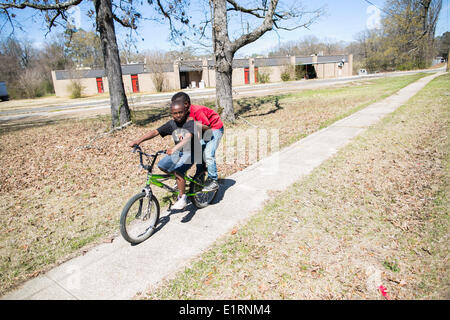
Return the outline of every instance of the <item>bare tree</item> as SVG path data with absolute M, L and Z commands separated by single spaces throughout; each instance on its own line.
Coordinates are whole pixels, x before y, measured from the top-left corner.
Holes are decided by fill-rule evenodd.
M 77 30 L 69 29 L 64 32 L 65 39 L 67 40 L 64 44 L 64 48 L 67 55 L 73 62 L 76 66 L 89 67 L 93 68 L 96 67 L 103 66 L 104 64 L 100 38 L 98 34 L 94 31 L 86 31 L 81 28 L 75 29 Z
M 150 71 L 152 75 L 152 80 L 154 85 L 157 92 L 162 92 L 166 90 L 167 86 L 167 78 L 165 72 L 165 66 L 174 62 L 167 59 L 165 53 L 161 51 L 153 50 L 155 51 L 149 51 L 145 54 L 147 67 Z
M 131 117 L 125 92 L 122 77 L 122 73 L 119 54 L 115 32 L 114 21 L 119 22 L 122 26 L 134 29 L 136 28 L 136 21 L 140 16 L 132 7 L 132 0 L 120 0 L 119 6 L 115 6 L 125 11 L 123 17 L 113 13 L 113 3 L 109 0 L 93 0 L 94 7 L 94 11 L 90 11 L 91 16 L 95 14 L 97 30 L 100 35 L 102 51 L 104 58 L 105 71 L 108 78 L 111 105 L 112 125 L 114 127 L 118 126 L 130 121 Z M 1 0 L 0 5 L 1 18 L 10 22 L 14 31 L 15 19 L 15 13 L 12 11 L 28 8 L 32 8 L 38 10 L 43 13 L 47 22 L 49 31 L 54 26 L 58 24 L 64 24 L 58 21 L 67 22 L 67 11 L 74 6 L 77 6 L 85 0 L 50 1 L 28 0 L 19 0 L 15 1 Z
M 123 125 L 131 120 L 131 115 L 123 83 L 121 66 L 118 47 L 115 33 L 114 20 L 114 16 L 112 12 L 112 5 L 111 0 L 94 0 L 94 4 L 96 15 L 96 19 L 97 31 L 99 32 L 101 40 L 101 45 L 104 58 L 105 73 L 108 79 L 111 106 L 112 126 L 113 128 Z M 129 27 L 133 27 L 133 25 L 125 25 Z
M 395 61 L 406 61 L 406 63 L 420 67 L 425 67 L 431 63 L 434 45 L 435 31 L 438 19 L 442 6 L 442 0 L 387 0 L 383 11 L 385 17 L 381 20 L 384 33 L 384 41 L 389 42 L 390 46 L 396 50 L 395 55 L 401 57 Z
M 42 73 L 38 71 L 41 65 L 39 54 L 39 51 L 33 47 L 31 42 L 26 40 L 19 40 L 13 37 L 11 37 L 0 41 L 0 78 L 8 83 L 9 95 L 13 98 L 31 98 L 43 94 L 42 85 Z
M 222 110 L 222 118 L 227 121 L 234 122 L 235 118 L 232 97 L 232 64 L 235 53 L 241 48 L 257 40 L 267 32 L 274 29 L 293 30 L 311 25 L 323 11 L 319 10 L 315 11 L 312 17 L 306 22 L 300 22 L 305 12 L 292 8 L 289 10 L 277 10 L 279 0 L 262 1 L 260 6 L 256 6 L 252 8 L 244 7 L 234 0 L 210 0 L 212 23 L 212 37 L 215 62 L 216 84 L 216 97 L 217 109 Z M 235 12 L 252 16 L 263 21 L 252 30 L 248 28 L 237 38 L 233 42 L 230 38 L 228 30 L 228 16 L 229 12 Z M 293 25 L 287 27 L 282 24 L 286 21 L 295 21 Z
M 21 98 L 33 98 L 37 96 L 54 93 L 51 70 L 60 70 L 71 67 L 72 63 L 64 49 L 64 41 L 61 33 L 59 37 L 55 38 L 39 47 L 33 46 L 32 42 L 26 39 L 17 39 L 13 37 L 4 38 L 0 39 L 0 79 L 7 82 L 9 95 L 12 99 Z
M 432 60 L 434 44 L 435 44 L 435 34 L 437 22 L 440 12 L 442 8 L 442 0 L 421 0 L 420 4 L 422 7 L 422 14 L 421 19 L 423 23 L 423 27 L 424 41 L 421 43 L 425 44 L 421 46 L 422 55 L 427 63 Z
M 234 122 L 235 118 L 232 97 L 232 67 L 235 54 L 239 49 L 261 38 L 267 32 L 273 30 L 293 30 L 311 25 L 323 12 L 322 8 L 311 11 L 304 10 L 298 2 L 289 8 L 279 6 L 279 0 L 268 0 L 254 1 L 246 6 L 242 5 L 235 0 L 210 0 L 202 2 L 205 7 L 203 20 L 196 23 L 188 21 L 190 17 L 186 15 L 182 17 L 184 24 L 190 27 L 189 39 L 192 43 L 192 35 L 197 39 L 206 39 L 210 41 L 207 47 L 212 45 L 215 64 L 216 88 L 216 107 L 221 113 L 223 120 Z M 181 36 L 183 39 L 184 33 L 174 26 L 173 21 L 181 17 L 172 15 L 167 12 L 167 7 L 160 5 L 161 11 L 170 22 L 173 38 Z M 241 27 L 237 30 L 229 30 L 230 21 L 233 17 L 241 20 Z M 207 36 L 210 29 L 211 37 Z M 197 42 L 205 45 L 204 41 Z
M 355 52 L 355 67 L 360 61 L 362 66 L 372 71 L 381 70 L 407 70 L 419 68 L 425 68 L 430 65 L 435 49 L 435 31 L 439 13 L 442 7 L 442 0 L 387 0 L 383 9 L 383 15 L 380 29 L 366 30 L 358 34 L 356 38 L 356 44 L 352 48 Z
M 290 41 L 282 44 L 275 48 L 269 54 L 269 56 L 280 56 L 293 55 L 308 56 L 312 54 L 318 54 L 322 52 L 326 55 L 332 55 L 341 54 L 345 52 L 346 46 L 343 41 L 335 41 L 331 39 L 327 38 L 321 40 L 314 36 L 306 36 L 296 41 Z

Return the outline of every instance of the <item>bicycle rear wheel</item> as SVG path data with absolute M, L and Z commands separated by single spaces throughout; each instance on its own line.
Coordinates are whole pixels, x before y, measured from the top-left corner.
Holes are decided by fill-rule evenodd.
M 137 244 L 142 242 L 149 238 L 153 233 L 159 220 L 160 208 L 157 199 L 152 194 L 151 198 L 144 192 L 137 194 L 130 199 L 125 206 L 121 214 L 120 221 L 120 230 L 124 239 L 133 244 Z
M 214 199 L 216 195 L 218 190 L 216 190 L 208 192 L 202 192 L 203 186 L 204 186 L 207 179 L 207 174 L 205 173 L 207 172 L 203 173 L 196 179 L 201 185 L 191 182 L 190 184 L 189 193 L 192 194 L 194 193 L 195 195 L 189 197 L 192 203 L 199 209 L 204 208 L 210 204 Z

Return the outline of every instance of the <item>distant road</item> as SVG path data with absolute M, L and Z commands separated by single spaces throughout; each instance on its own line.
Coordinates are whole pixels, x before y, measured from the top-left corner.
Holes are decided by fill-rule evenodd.
M 110 114 L 110 106 L 109 99 L 97 99 L 99 98 L 80 102 L 70 103 L 69 99 L 60 104 L 51 103 L 44 105 L 12 107 L 5 109 L 0 107 L 0 127 L 28 125 L 35 123 L 45 122 L 52 122 L 63 119 L 93 117 L 104 114 Z M 423 72 L 432 73 L 444 70 L 445 68 L 435 69 L 388 73 L 381 73 L 363 76 L 355 76 L 339 78 L 315 80 L 305 80 L 275 83 L 248 85 L 233 88 L 233 98 L 237 98 L 255 96 L 260 96 L 293 92 L 301 90 L 321 88 L 343 83 L 383 77 L 392 77 Z M 168 104 L 174 92 L 168 93 L 148 94 L 129 96 L 128 98 L 130 106 L 135 110 L 141 110 Z M 206 89 L 191 89 L 183 91 L 189 94 L 192 100 L 215 99 L 215 88 L 208 88 Z

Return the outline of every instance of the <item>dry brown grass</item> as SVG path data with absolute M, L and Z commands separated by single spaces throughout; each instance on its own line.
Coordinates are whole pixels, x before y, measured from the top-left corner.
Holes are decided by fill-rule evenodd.
M 88 145 L 92 138 L 108 130 L 110 121 L 107 117 L 78 121 L 63 121 L 55 124 L 18 129 L 9 129 L 1 131 L 0 150 L 0 226 L 0 295 L 20 283 L 75 255 L 82 254 L 88 246 L 103 241 L 108 241 L 117 233 L 119 215 L 127 199 L 140 190 L 145 181 L 145 173 L 138 169 L 138 159 L 127 146 L 129 141 L 141 135 L 149 129 L 157 127 L 169 118 L 162 108 L 136 113 L 137 124 L 94 141 L 91 149 L 79 149 L 79 147 Z M 392 93 L 423 75 L 372 81 L 368 83 L 323 90 L 306 91 L 299 94 L 242 101 L 238 111 L 247 121 L 257 123 L 259 127 L 280 128 L 280 140 L 282 145 L 286 145 L 356 110 L 360 106 Z M 143 145 L 146 150 L 164 150 L 171 142 L 168 136 L 165 140 L 157 138 Z M 224 177 L 250 164 L 227 163 L 219 166 L 219 173 Z M 250 126 L 242 121 L 226 128 L 245 128 Z M 164 194 L 156 189 L 158 197 Z
M 449 191 L 449 99 L 450 75 L 445 75 L 434 80 L 412 100 L 363 134 L 308 176 L 298 182 L 233 232 L 219 239 L 215 245 L 183 271 L 140 297 L 147 299 L 384 299 L 378 289 L 379 284 L 385 286 L 390 299 L 449 299 L 450 287 L 448 257 L 449 235 L 448 199 Z

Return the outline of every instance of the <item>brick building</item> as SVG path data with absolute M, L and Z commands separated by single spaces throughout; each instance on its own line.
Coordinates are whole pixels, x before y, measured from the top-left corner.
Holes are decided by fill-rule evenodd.
M 233 75 L 232 80 L 233 86 L 238 86 L 258 83 L 258 74 L 263 74 L 267 76 L 270 82 L 278 82 L 282 81 L 281 75 L 288 70 L 297 70 L 302 69 L 309 79 L 316 78 L 320 79 L 346 77 L 352 75 L 353 63 L 353 55 L 319 56 L 298 57 L 294 56 L 284 57 L 233 59 Z M 190 87 L 215 87 L 215 80 L 214 61 L 209 59 L 202 60 L 178 61 L 158 65 L 134 64 L 122 65 L 122 72 L 125 89 L 127 93 L 150 92 L 156 92 L 157 78 L 164 79 L 164 88 L 168 91 L 173 91 Z M 58 97 L 71 96 L 71 83 L 75 78 L 82 83 L 84 95 L 94 95 L 99 93 L 108 92 L 108 83 L 103 69 L 84 69 L 80 70 L 60 70 L 52 71 L 52 76 L 55 92 Z

